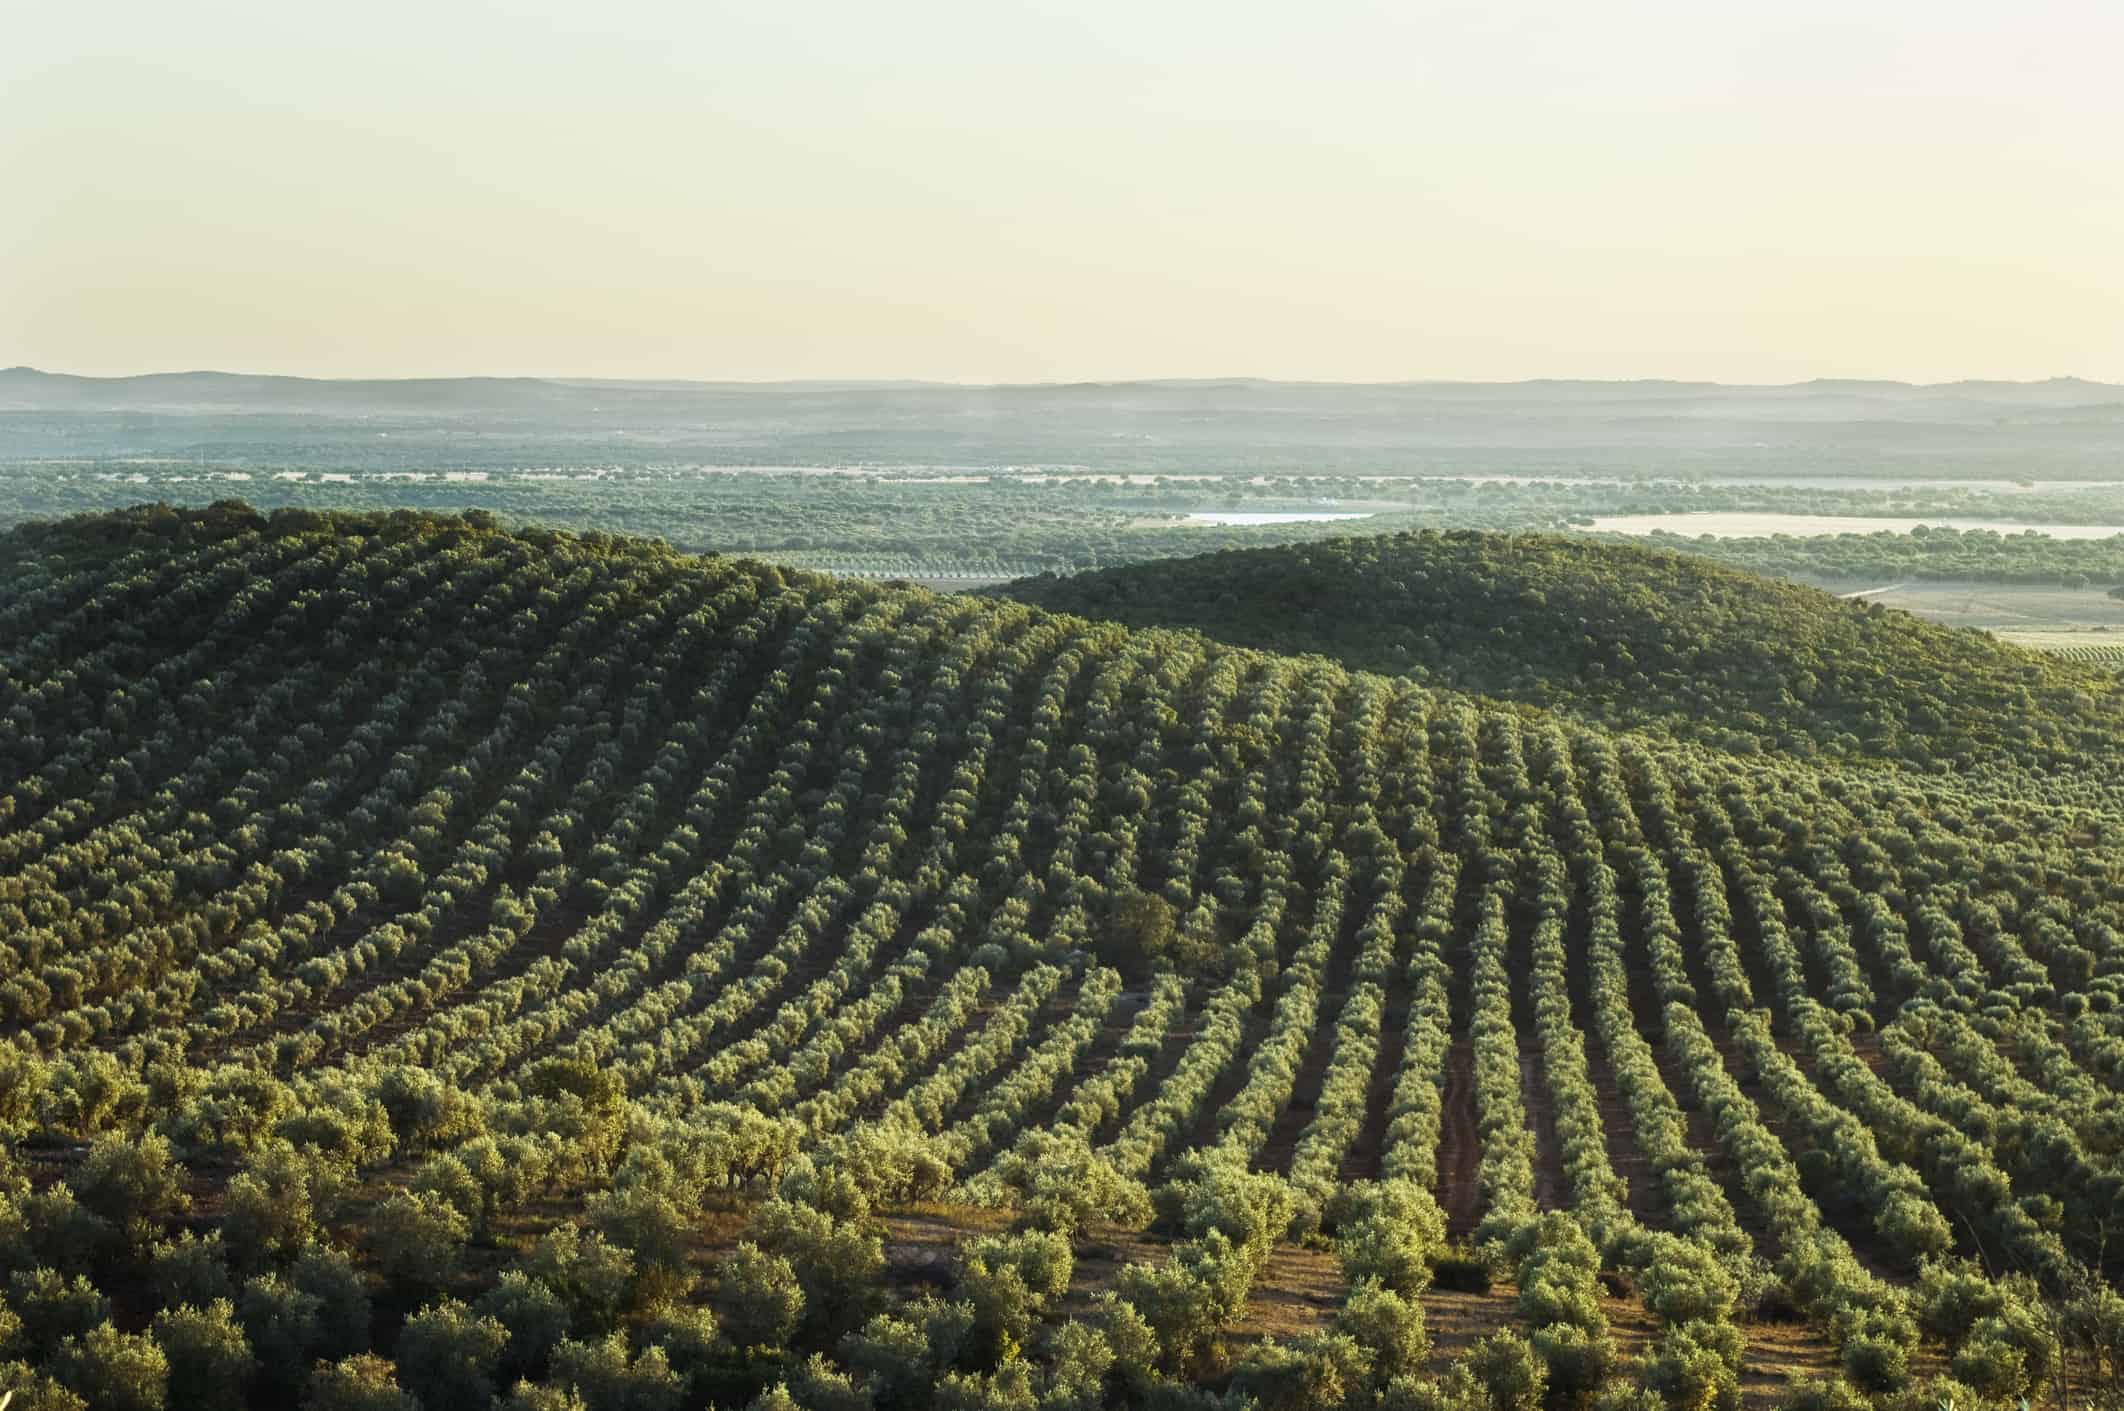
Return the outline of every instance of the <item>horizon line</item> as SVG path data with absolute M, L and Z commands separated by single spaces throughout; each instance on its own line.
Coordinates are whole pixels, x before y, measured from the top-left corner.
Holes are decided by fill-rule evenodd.
M 985 390 L 1097 388 L 1101 387 L 1245 385 L 1360 388 L 1577 386 L 1711 388 L 1730 390 L 1792 390 L 1818 386 L 1866 386 L 1932 390 L 1971 386 L 2031 388 L 2065 383 L 2124 392 L 2124 385 L 2063 373 L 2040 378 L 1967 377 L 1934 381 L 1912 381 L 1886 377 L 1820 376 L 1787 382 L 1723 382 L 1711 379 L 1656 376 L 1617 378 L 1551 376 L 1508 379 L 1425 377 L 1365 380 L 1275 377 L 1246 374 L 1057 379 L 1026 381 L 967 381 L 914 377 L 870 376 L 783 378 L 701 378 L 662 376 L 623 377 L 567 374 L 447 374 L 364 376 L 320 376 L 290 373 L 232 371 L 218 368 L 182 368 L 120 374 L 85 374 L 18 364 L 0 369 L 0 376 L 23 374 L 78 382 L 119 383 L 188 377 L 268 380 L 329 385 L 455 383 L 534 383 L 553 386 L 712 387 L 756 387 L 849 386 Z

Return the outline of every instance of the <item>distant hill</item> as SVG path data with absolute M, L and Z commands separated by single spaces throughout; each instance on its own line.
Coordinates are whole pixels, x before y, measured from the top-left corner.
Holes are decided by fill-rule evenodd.
M 204 371 L 174 372 L 115 378 L 84 377 L 19 367 L 0 370 L 0 407 L 28 410 L 169 410 L 344 413 L 371 410 L 505 409 L 547 407 L 586 398 L 586 391 L 532 378 L 469 378 L 378 380 L 331 380 Z
M 1861 415 L 1891 420 L 1984 417 L 2002 410 L 2124 409 L 2124 386 L 2064 378 L 2032 383 L 1982 382 L 1919 384 L 1827 380 L 1785 385 L 1730 385 L 1704 382 L 1555 380 L 1491 383 L 1440 381 L 1377 383 L 1289 382 L 1242 378 L 984 385 L 861 379 L 777 382 L 511 377 L 328 379 L 206 371 L 180 371 L 120 377 L 86 377 L 19 366 L 0 370 L 0 408 L 20 410 L 163 410 L 282 411 L 593 409 L 621 396 L 632 406 L 683 405 L 757 398 L 884 397 L 910 406 L 1062 403 L 1088 408 L 1188 404 L 1239 411 L 1308 410 L 1341 418 L 1395 411 L 1421 415 L 1492 417 L 1505 408 L 1520 416 L 1577 418 L 1608 413 L 1810 420 L 1823 415 Z
M 102 379 L 16 368 L 0 371 L 0 463 L 162 458 L 243 469 L 489 469 L 552 465 L 980 467 L 988 471 L 1065 467 L 1126 474 L 1256 476 L 1734 478 L 1774 483 L 1789 479 L 2106 481 L 2117 478 L 2116 447 L 2124 441 L 2124 388 L 2081 383 L 1904 385 L 1831 384 L 1755 387 L 1662 381 L 1340 384 L 1231 379 L 992 386 L 848 381 L 745 383 L 521 377 L 330 381 L 201 371 Z
M 1223 641 L 1281 652 L 1326 654 L 1348 665 L 1559 710 L 1606 724 L 1650 727 L 1731 748 L 1895 757 L 1925 766 L 2013 763 L 2072 770 L 2124 743 L 2124 693 L 2115 679 L 2045 661 L 1975 633 L 1934 626 L 1909 615 L 1713 564 L 1696 556 L 1560 536 L 1418 532 L 1158 561 L 1069 577 L 1026 579 L 995 591 L 1035 605 L 1130 625 L 1192 628 Z

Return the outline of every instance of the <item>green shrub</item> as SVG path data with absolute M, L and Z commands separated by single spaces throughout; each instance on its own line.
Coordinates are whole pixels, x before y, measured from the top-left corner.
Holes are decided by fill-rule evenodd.
M 475 1234 L 483 1230 L 488 1205 L 485 1186 L 463 1159 L 453 1151 L 430 1155 L 421 1165 L 410 1187 L 415 1194 L 435 1197 L 459 1212 Z
M 559 1295 L 568 1308 L 570 1327 L 579 1336 L 600 1336 L 614 1328 L 630 1306 L 636 1280 L 632 1254 L 609 1244 L 600 1233 L 586 1233 L 573 1224 L 561 1223 L 544 1236 L 522 1263 L 524 1272 Z
M 805 1301 L 802 1286 L 788 1258 L 766 1252 L 747 1240 L 722 1262 L 713 1302 L 727 1337 L 739 1349 L 781 1349 L 793 1336 L 801 1319 Z
M 845 1361 L 881 1407 L 922 1406 L 929 1390 L 958 1359 L 973 1332 L 974 1312 L 970 1305 L 923 1296 L 894 1311 L 875 1315 L 858 1331 L 842 1339 L 841 1350 Z
M 586 1404 L 580 1394 L 573 1388 L 520 1380 L 514 1384 L 508 1396 L 494 1403 L 498 1411 L 587 1411 Z
M 1552 1211 L 1526 1223 L 1508 1245 L 1507 1254 L 1519 1260 L 1519 1310 L 1535 1328 L 1559 1322 L 1591 1331 L 1604 1330 L 1607 1321 L 1600 1307 L 1598 1281 L 1600 1254 L 1577 1221 L 1565 1213 Z
M 1112 1374 L 1121 1385 L 1135 1392 L 1143 1391 L 1153 1378 L 1161 1351 L 1155 1329 L 1134 1306 L 1112 1291 L 1106 1291 L 1097 1296 L 1091 1321 L 1096 1325 L 1113 1355 Z
M 86 1140 L 130 1122 L 144 1113 L 148 1089 L 113 1057 L 100 1050 L 84 1050 L 58 1059 L 41 1070 L 42 1083 L 35 1091 L 36 1120 L 47 1128 Z
M 1450 1246 L 1432 1265 L 1432 1285 L 1440 1290 L 1481 1294 L 1489 1292 L 1495 1279 L 1494 1265 L 1488 1254 L 1474 1247 L 1463 1244 Z
M 1094 1153 L 1082 1132 L 1036 1128 L 1025 1132 L 993 1168 L 994 1177 L 1015 1196 L 1023 1225 L 1068 1235 L 1097 1220 L 1139 1228 L 1151 1219 L 1151 1202 L 1141 1183 L 1121 1174 L 1107 1158 Z
M 148 1336 L 121 1332 L 106 1322 L 80 1337 L 68 1337 L 53 1354 L 51 1368 L 55 1378 L 84 1398 L 95 1411 L 163 1411 L 168 1404 L 169 1364 L 161 1348 Z
M 1453 1371 L 1464 1374 L 1483 1395 L 1493 1411 L 1539 1411 L 1548 1386 L 1548 1370 L 1527 1339 L 1515 1333 L 1499 1332 L 1478 1341 Z
M 793 1397 L 805 1411 L 872 1411 L 874 1401 L 851 1378 L 821 1355 L 815 1354 L 793 1372 L 788 1381 Z
M 84 1337 L 109 1319 L 110 1303 L 84 1276 L 76 1275 L 70 1280 L 48 1266 L 11 1272 L 8 1279 L 7 1304 L 19 1321 L 19 1341 L 32 1361 L 43 1361 L 66 1339 Z
M 1897 1392 L 1867 1399 L 1866 1404 L 1880 1411 L 1951 1411 L 1991 1411 L 1984 1399 L 1972 1388 L 1948 1376 L 1938 1375 L 1913 1380 Z
M 260 1271 L 274 1260 L 289 1257 L 317 1238 L 320 1213 L 336 1195 L 342 1174 L 332 1165 L 277 1138 L 260 1146 L 225 1188 L 222 1232 L 233 1267 L 246 1272 Z
M 173 1411 L 212 1411 L 244 1405 L 257 1368 L 247 1337 L 235 1320 L 233 1304 L 222 1298 L 202 1307 L 188 1306 L 165 1310 L 155 1316 L 151 1334 L 167 1360 L 169 1404 Z
M 1638 1292 L 1648 1308 L 1668 1324 L 1696 1321 L 1725 1321 L 1731 1317 L 1741 1289 L 1729 1270 L 1709 1249 L 1661 1231 L 1643 1235 L 1629 1252 Z
M 391 1361 L 376 1355 L 364 1353 L 334 1362 L 319 1362 L 307 1379 L 301 1402 L 302 1411 L 423 1411 L 415 1400 L 399 1388 Z
M 371 1342 L 371 1302 L 366 1282 L 346 1254 L 327 1246 L 314 1246 L 302 1252 L 289 1271 L 288 1278 L 293 1287 L 315 1301 L 315 1356 L 332 1361 L 368 1350 Z
M 1171 904 L 1157 895 L 1136 889 L 1115 896 L 1103 923 L 1092 935 L 1092 950 L 1101 963 L 1121 972 L 1127 978 L 1137 983 L 1162 970 L 1177 970 L 1183 974 L 1193 973 L 1215 957 L 1204 955 L 1202 944 L 1181 936 Z
M 4 1402 L 5 1411 L 90 1411 L 88 1403 L 72 1390 L 62 1385 L 45 1372 L 20 1361 L 0 1362 L 0 1393 L 10 1398 Z
M 1373 1362 L 1369 1352 L 1350 1336 L 1330 1333 L 1301 1339 L 1287 1345 L 1269 1337 L 1252 1346 L 1232 1374 L 1232 1389 L 1262 1411 L 1312 1411 L 1355 1403 L 1373 1379 Z
M 1231 1310 L 1230 1280 L 1215 1278 L 1215 1264 L 1184 1263 L 1179 1257 L 1155 1264 L 1131 1263 L 1120 1269 L 1115 1281 L 1115 1294 L 1130 1306 L 1154 1335 L 1154 1366 L 1177 1372 L 1187 1369 L 1210 1348 Z M 1239 1280 L 1239 1297 L 1243 1299 L 1245 1281 Z M 1212 1237 L 1222 1243 L 1222 1235 Z
M 482 1406 L 496 1393 L 498 1368 L 509 1339 L 508 1330 L 495 1318 L 480 1316 L 457 1299 L 448 1299 L 424 1308 L 404 1323 L 395 1346 L 398 1376 L 406 1391 L 426 1406 Z
M 638 1302 L 682 1297 L 693 1283 L 690 1265 L 691 1224 L 671 1196 L 651 1188 L 633 1186 L 592 1196 L 586 1208 L 587 1222 L 611 1244 L 632 1252 L 639 1282 L 635 1295 Z
M 16 1210 L 18 1239 L 6 1241 L 15 1246 L 11 1259 L 34 1266 L 47 1266 L 70 1276 L 104 1271 L 125 1252 L 125 1232 L 78 1203 L 70 1186 L 62 1181 L 20 1199 Z
M 959 1290 L 975 1309 L 975 1326 L 990 1359 L 1005 1359 L 1028 1342 L 1035 1321 L 1068 1290 L 1074 1258 L 1067 1238 L 1045 1231 L 1027 1231 L 975 1240 L 961 1248 Z
M 1351 1337 L 1370 1354 L 1377 1378 L 1382 1381 L 1420 1373 L 1430 1352 L 1420 1300 L 1404 1295 L 1378 1280 L 1364 1280 L 1350 1289 L 1331 1326 L 1335 1332 Z
M 160 1233 L 168 1221 L 189 1208 L 185 1169 L 174 1161 L 169 1140 L 152 1131 L 135 1139 L 111 1134 L 98 1140 L 70 1181 L 76 1196 L 84 1207 L 122 1231 L 135 1249 L 145 1249 Z
M 1790 1383 L 1780 1396 L 1777 1405 L 1779 1411 L 1872 1411 L 1873 1401 L 1841 1378 L 1800 1379 Z
M 1743 1336 L 1735 1325 L 1694 1322 L 1667 1327 L 1638 1363 L 1638 1380 L 1678 1411 L 1734 1411 L 1739 1406 L 1739 1372 L 1746 1351 Z
M 177 1239 L 157 1242 L 149 1253 L 149 1278 L 161 1307 L 176 1307 L 189 1304 L 203 1307 L 218 1299 L 232 1299 L 236 1288 L 228 1269 L 225 1248 L 218 1230 L 202 1238 L 187 1229 Z
M 697 1399 L 723 1357 L 728 1345 L 720 1337 L 716 1318 L 708 1309 L 690 1304 L 668 1304 L 656 1309 L 642 1326 L 642 1340 L 646 1346 L 661 1349 L 668 1364 Z
M 382 1106 L 401 1154 L 415 1155 L 474 1138 L 482 1124 L 476 1104 L 471 1099 L 424 1068 L 401 1064 L 385 1070 L 374 1084 L 369 1095 Z M 411 876 L 416 892 L 421 879 L 416 865 Z
M 1959 1342 L 1979 1320 L 2001 1311 L 2010 1295 L 2007 1284 L 1984 1270 L 1972 1260 L 1925 1260 L 1913 1291 L 1912 1309 L 1920 1329 L 1928 1337 L 1947 1344 Z
M 1069 1320 L 1052 1329 L 1047 1336 L 1045 1352 L 1046 1376 L 1040 1399 L 1043 1411 L 1098 1411 L 1107 1404 L 1108 1377 L 1116 1362 L 1113 1347 L 1103 1330 L 1087 1321 Z
M 1551 1395 L 1565 1405 L 1576 1404 L 1591 1393 L 1606 1379 L 1619 1357 L 1615 1345 L 1605 1328 L 1591 1329 L 1569 1322 L 1556 1322 L 1534 1328 L 1529 1340 L 1547 1369 Z
M 588 1411 L 676 1411 L 683 1401 L 684 1387 L 660 1348 L 649 1347 L 637 1356 L 629 1356 L 626 1337 L 616 1332 L 597 1342 L 566 1340 L 553 1353 L 553 1381 L 579 1395 Z
M 869 1217 L 874 1206 L 873 1193 L 875 1184 L 847 1164 L 835 1162 L 820 1163 L 807 1153 L 791 1161 L 777 1185 L 776 1194 L 781 1200 L 824 1214 L 839 1223 L 860 1223 Z
M 553 1349 L 570 1334 L 570 1311 L 562 1298 L 542 1281 L 532 1278 L 521 1269 L 509 1269 L 475 1302 L 474 1309 L 483 1318 L 492 1318 L 508 1331 L 508 1339 L 497 1370 L 498 1380 L 513 1385 L 516 1380 L 543 1376 Z
M 1178 1164 L 1181 1169 L 1200 1172 L 1175 1181 L 1160 1194 L 1160 1200 L 1171 1199 L 1176 1209 L 1178 1229 L 1188 1237 L 1199 1239 L 1216 1231 L 1258 1263 L 1288 1228 L 1295 1202 L 1288 1184 L 1281 1177 L 1191 1158 Z
M 469 1223 L 455 1208 L 435 1196 L 401 1191 L 371 1208 L 361 1232 L 361 1245 L 373 1268 L 395 1289 L 411 1293 L 431 1293 L 453 1281 L 469 1234 Z
M 256 1359 L 262 1388 L 278 1400 L 287 1401 L 302 1387 L 314 1361 L 321 1356 L 325 1341 L 322 1325 L 323 1299 L 301 1290 L 276 1273 L 256 1277 L 245 1284 L 237 1302 L 237 1314 Z
M 1034 1389 L 1032 1367 L 1021 1358 L 1006 1363 L 989 1372 L 948 1371 L 943 1375 L 935 1389 L 933 1400 L 934 1411 L 1035 1411 L 1039 1404 Z
M 307 1104 L 275 1125 L 275 1134 L 302 1150 L 326 1158 L 348 1173 L 385 1162 L 394 1153 L 396 1142 L 389 1118 L 381 1103 L 345 1078 L 333 1078 Z
M 1616 1379 L 1607 1383 L 1596 1392 L 1589 1403 L 1593 1411 L 1667 1411 L 1665 1402 L 1651 1389 L 1623 1379 Z
M 747 1228 L 747 1237 L 763 1251 L 786 1258 L 796 1276 L 804 1295 L 803 1325 L 814 1336 L 829 1340 L 865 1321 L 881 1299 L 884 1258 L 882 1241 L 875 1231 L 778 1198 L 757 1209 Z
M 297 1103 L 287 1083 L 257 1067 L 235 1067 L 216 1070 L 200 1085 L 176 1116 L 165 1124 L 188 1155 L 219 1161 L 245 1161 L 257 1150 L 275 1140 L 270 1135 L 280 1122 L 294 1115 Z
M 1838 1330 L 1842 1335 L 1841 1362 L 1844 1375 L 1861 1390 L 1877 1394 L 1896 1390 L 1908 1380 L 1914 1329 L 1896 1319 L 1868 1311 L 1842 1321 Z
M 1417 1295 L 1432 1283 L 1433 1265 L 1446 1255 L 1446 1229 L 1444 1216 L 1429 1192 L 1411 1182 L 1397 1181 L 1356 1183 L 1342 1191 L 1329 1206 L 1326 1217 L 1334 1227 L 1336 1252 L 1346 1277 L 1353 1283 L 1373 1278 L 1404 1294 Z

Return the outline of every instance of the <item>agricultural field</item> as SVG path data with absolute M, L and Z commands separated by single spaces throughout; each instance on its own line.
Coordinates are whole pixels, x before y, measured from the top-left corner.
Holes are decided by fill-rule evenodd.
M 2104 632 L 2068 631 L 2015 630 L 1999 632 L 2002 639 L 2024 648 L 2085 665 L 2124 670 L 2124 636 L 2112 637 Z
M 1251 560 L 1133 625 L 465 514 L 257 512 L 229 503 L 25 525 L 0 538 L 0 1373 L 24 1407 L 831 1408 L 1417 1408 L 2120 1405 L 2124 1381 L 2124 819 L 2100 760 L 2122 734 L 2116 678 L 1793 587 L 1680 634 L 1659 583 L 1732 607 L 1745 575 L 1673 556 L 1578 541 L 1405 536 L 1307 568 L 1471 603 L 1600 584 L 1524 673 L 1499 649 L 1423 678 L 1214 640 Z M 1812 734 L 1806 692 L 1764 695 L 1737 673 L 1700 698 L 1677 667 L 1725 631 L 1765 677 L 1796 649 L 1844 714 Z M 1640 675 L 1574 714 L 1563 688 L 1626 636 Z M 1734 713 L 1718 737 L 1678 723 L 1702 707 Z
M 1292 654 L 1322 653 L 1345 665 L 1545 709 L 1615 730 L 1655 731 L 1740 754 L 1831 758 L 1862 767 L 1891 762 L 1970 783 L 1987 774 L 2011 796 L 2086 794 L 2110 781 L 2084 766 L 2124 745 L 2124 695 L 2114 677 L 2040 662 L 1979 632 L 1950 630 L 1892 606 L 1916 595 L 1863 591 L 1836 596 L 1718 565 L 1693 552 L 1592 542 L 1576 536 L 1419 531 L 1125 565 L 1101 572 L 1027 579 L 993 591 L 1037 606 L 1144 627 L 1190 629 L 1233 644 Z M 2061 589 L 1978 589 L 1966 584 L 1935 594 L 1961 603 L 1976 596 L 2092 600 L 2103 618 L 2124 612 L 2117 598 Z
M 2124 669 L 2124 643 L 2089 643 L 2083 642 L 2046 646 L 2045 650 L 2069 660 L 2117 669 Z
M 1848 581 L 1820 581 L 1819 585 L 1840 596 L 1849 594 L 1947 626 L 1966 627 L 1992 633 L 2005 641 L 2040 651 L 2076 640 L 2082 644 L 2098 644 L 2105 632 L 2124 636 L 2124 601 L 2102 592 L 2056 586 L 1995 584 L 1947 580 L 1932 582 L 1886 579 L 1853 591 Z

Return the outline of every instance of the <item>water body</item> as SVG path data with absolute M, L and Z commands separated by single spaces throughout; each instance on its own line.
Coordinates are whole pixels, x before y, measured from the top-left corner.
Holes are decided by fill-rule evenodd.
M 1192 524 L 1231 526 L 1249 526 L 1309 522 L 1361 520 L 1373 517 L 1371 512 L 1214 512 L 1192 512 L 1186 516 L 1186 522 Z
M 1839 534 L 1906 533 L 1919 526 L 1990 531 L 2005 535 L 2036 533 L 2060 539 L 2102 539 L 2124 534 L 2124 526 L 2074 525 L 1931 517 L 1874 517 L 1709 511 L 1595 517 L 1590 527 L 1596 531 L 1646 535 L 1663 532 L 1689 537 L 1750 538 L 1781 534 L 1802 537 Z

